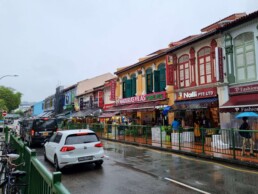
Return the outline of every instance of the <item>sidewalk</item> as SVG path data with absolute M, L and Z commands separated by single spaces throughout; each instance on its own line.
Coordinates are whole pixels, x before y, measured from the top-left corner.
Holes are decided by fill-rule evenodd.
M 148 148 L 177 153 L 180 154 L 188 155 L 216 161 L 223 162 L 240 165 L 248 167 L 257 168 L 258 170 L 258 153 L 255 151 L 255 157 L 250 157 L 248 150 L 246 156 L 241 156 L 241 149 L 235 149 L 234 152 L 231 148 L 226 149 L 222 149 L 214 147 L 208 145 L 202 146 L 201 143 L 194 142 L 190 143 L 181 143 L 179 146 L 178 142 L 173 144 L 169 141 L 165 141 L 161 143 L 159 142 L 154 142 L 151 138 L 137 137 L 128 136 L 120 135 L 116 137 L 104 135 L 102 134 L 98 134 L 101 138 L 106 140 L 129 144 L 146 147 Z

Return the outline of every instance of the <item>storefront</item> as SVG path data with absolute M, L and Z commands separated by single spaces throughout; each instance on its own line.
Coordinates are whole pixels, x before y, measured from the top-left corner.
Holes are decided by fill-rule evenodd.
M 187 129 L 188 128 L 193 128 L 194 124 L 194 122 L 198 120 L 199 121 L 201 126 L 208 128 L 215 128 L 219 127 L 219 112 L 218 105 L 217 88 L 203 88 L 205 89 L 200 89 L 178 92 L 176 92 L 176 100 L 170 111 L 173 111 L 175 114 L 174 118 L 180 119 L 182 127 Z
M 155 93 L 137 96 L 136 97 L 124 98 L 116 101 L 116 104 L 112 107 L 104 111 L 107 112 L 105 113 L 112 112 L 120 113 L 120 117 L 115 121 L 118 123 L 129 122 L 133 122 L 134 124 L 145 125 L 149 125 L 162 124 L 161 120 L 162 112 L 161 107 L 163 107 L 167 106 L 168 101 L 167 100 L 166 92 L 157 92 Z
M 221 106 L 220 105 L 220 110 L 223 126 L 225 128 L 239 128 L 239 127 L 241 123 L 241 119 L 236 119 L 236 115 L 242 112 L 254 112 L 258 113 L 258 83 L 254 83 L 256 84 L 249 84 L 234 86 L 229 87 L 229 99 L 226 103 Z M 258 119 L 252 118 L 249 119 L 249 124 L 251 125 L 252 129 L 258 129 Z

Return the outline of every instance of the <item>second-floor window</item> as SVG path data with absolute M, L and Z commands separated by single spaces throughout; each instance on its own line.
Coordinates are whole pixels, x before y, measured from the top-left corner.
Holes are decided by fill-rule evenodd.
M 235 65 L 236 71 L 236 81 L 239 82 L 251 81 L 256 80 L 256 72 L 255 53 L 254 40 L 254 36 L 252 32 L 247 32 L 237 36 L 234 40 L 234 45 L 235 61 L 236 67 Z
M 165 91 L 166 85 L 166 74 L 165 65 L 166 64 L 162 63 L 158 66 L 158 70 L 154 71 L 154 91 L 156 92 Z
M 211 62 L 210 47 L 205 47 L 201 49 L 200 49 L 198 53 L 198 57 L 199 75 L 199 83 L 200 85 L 210 83 L 212 82 L 212 67 Z
M 123 89 L 123 98 L 125 98 L 132 97 L 136 95 L 136 75 L 134 74 L 132 74 L 130 79 L 127 79 L 125 76 L 123 79 L 123 87 L 122 85 Z
M 153 92 L 153 73 L 151 68 L 148 68 L 146 71 L 146 93 L 148 94 Z
M 179 81 L 180 81 L 179 85 L 181 88 L 190 86 L 190 78 L 189 61 L 189 57 L 188 55 L 184 55 L 180 57 L 178 61 L 179 63 Z

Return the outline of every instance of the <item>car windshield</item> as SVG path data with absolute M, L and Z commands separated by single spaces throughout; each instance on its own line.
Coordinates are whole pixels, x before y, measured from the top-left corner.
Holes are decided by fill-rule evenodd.
M 41 120 L 36 120 L 34 126 L 35 124 L 35 128 L 39 129 L 43 129 L 48 128 L 48 129 L 57 128 L 57 124 L 55 120 L 47 120 L 39 119 Z
M 89 134 L 77 135 L 79 134 L 74 134 L 67 136 L 65 143 L 65 145 L 79 144 L 88 143 L 94 142 L 98 142 L 99 140 L 95 133 L 87 133 Z

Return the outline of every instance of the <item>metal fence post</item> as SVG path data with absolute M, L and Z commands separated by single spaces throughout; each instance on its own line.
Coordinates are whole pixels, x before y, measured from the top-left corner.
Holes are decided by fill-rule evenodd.
M 145 131 L 145 136 L 146 144 L 148 144 L 148 138 L 147 140 L 148 136 L 148 130 L 147 132 L 148 128 L 146 127 L 144 131 Z
M 235 144 L 235 139 L 234 130 L 235 129 L 231 128 L 232 141 L 233 153 L 233 159 L 236 159 Z
M 178 131 L 179 133 L 178 132 L 179 144 L 179 150 L 181 150 L 181 136 L 182 132 L 181 134 L 182 130 L 182 127 L 180 127 Z
M 117 138 L 117 125 L 115 123 L 114 127 L 115 129 L 115 141 Z
M 8 143 L 9 141 L 9 132 L 8 127 L 6 127 L 4 128 L 5 136 L 5 142 Z
M 160 139 L 161 149 L 163 147 L 162 140 L 162 130 L 160 125 L 159 129 L 160 127 Z
M 202 153 L 205 154 L 205 146 L 204 148 L 205 144 L 205 130 L 202 126 L 200 129 L 201 129 L 201 133 L 202 143 Z

